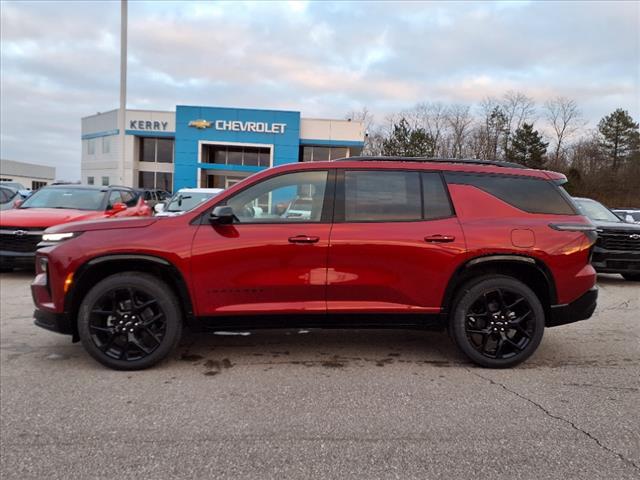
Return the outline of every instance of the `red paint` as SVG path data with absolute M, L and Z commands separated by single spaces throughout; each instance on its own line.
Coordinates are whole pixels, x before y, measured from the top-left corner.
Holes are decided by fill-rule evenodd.
M 187 214 L 171 217 L 75 223 L 52 228 L 50 232 L 85 232 L 72 240 L 40 250 L 38 254 L 49 258 L 49 287 L 45 286 L 43 276 L 39 275 L 32 286 L 37 308 L 58 312 L 64 311 L 63 281 L 65 277 L 93 258 L 109 254 L 144 254 L 159 257 L 171 263 L 185 279 L 196 316 L 306 312 L 440 312 L 447 285 L 453 274 L 470 259 L 492 254 L 515 254 L 528 256 L 544 264 L 555 281 L 559 303 L 568 303 L 578 298 L 595 284 L 595 272 L 588 262 L 589 241 L 584 233 L 552 230 L 548 225 L 552 222 L 589 223 L 584 217 L 577 215 L 542 215 L 523 212 L 472 186 L 450 185 L 449 190 L 457 216 L 438 220 L 388 223 L 242 224 L 219 226 L 195 222 L 198 217 L 246 186 L 278 173 L 321 168 L 333 169 L 364 168 L 396 170 L 400 169 L 434 171 L 449 170 L 524 175 L 547 179 L 562 177 L 550 172 L 486 166 L 430 163 L 338 162 L 317 162 L 279 167 L 256 174 Z M 512 233 L 517 230 L 529 231 L 536 243 L 513 241 Z

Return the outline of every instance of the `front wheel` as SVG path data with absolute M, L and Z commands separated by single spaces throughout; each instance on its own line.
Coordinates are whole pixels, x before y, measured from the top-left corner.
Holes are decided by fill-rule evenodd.
M 90 290 L 81 303 L 78 318 L 78 332 L 83 345 L 90 355 L 104 365 L 117 370 L 134 370 L 148 368 L 163 360 L 179 342 L 182 329 L 181 310 L 173 291 L 164 283 L 154 276 L 137 272 L 128 272 L 110 276 L 99 282 Z
M 506 368 L 519 364 L 533 354 L 542 340 L 545 324 L 543 307 L 537 296 L 527 285 L 511 277 L 494 275 L 473 280 L 463 286 L 455 301 L 449 326 L 450 334 L 459 349 L 471 360 L 480 366 L 492 368 Z

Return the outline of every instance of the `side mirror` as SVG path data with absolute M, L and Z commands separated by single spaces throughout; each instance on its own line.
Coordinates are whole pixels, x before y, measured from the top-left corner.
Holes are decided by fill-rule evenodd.
M 213 209 L 209 217 L 210 224 L 219 225 L 228 225 L 233 223 L 237 218 L 234 213 L 232 207 L 228 206 L 218 206 Z
M 121 202 L 117 202 L 113 204 L 113 206 L 107 212 L 108 215 L 112 216 L 118 213 L 125 211 L 127 208 L 126 204 L 125 204 Z
M 13 208 L 19 208 L 24 202 L 24 200 L 22 199 L 16 199 L 13 204 Z
M 154 212 L 157 213 L 162 213 L 165 209 L 165 203 L 161 202 L 162 203 L 157 203 L 154 207 Z

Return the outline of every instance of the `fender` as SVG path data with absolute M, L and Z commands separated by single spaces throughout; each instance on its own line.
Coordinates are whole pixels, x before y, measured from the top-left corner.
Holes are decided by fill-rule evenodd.
M 489 254 L 472 258 L 457 267 L 447 285 L 444 295 L 441 308 L 441 313 L 448 313 L 450 307 L 455 293 L 459 285 L 466 280 L 469 270 L 478 267 L 497 265 L 519 265 L 534 269 L 540 273 L 544 279 L 547 285 L 547 292 L 549 296 L 549 306 L 557 304 L 557 295 L 555 282 L 550 270 L 543 261 L 532 257 L 520 254 Z

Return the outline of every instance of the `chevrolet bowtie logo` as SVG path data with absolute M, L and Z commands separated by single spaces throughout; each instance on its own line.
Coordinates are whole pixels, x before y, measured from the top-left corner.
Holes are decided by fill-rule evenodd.
M 635 239 L 640 239 L 640 235 L 638 234 L 632 234 L 628 237 L 631 239 L 637 240 Z
M 197 119 L 199 120 L 193 120 L 189 122 L 188 126 L 190 127 L 194 127 L 198 129 L 203 129 L 208 128 L 212 126 L 212 123 L 206 120 L 202 119 Z

